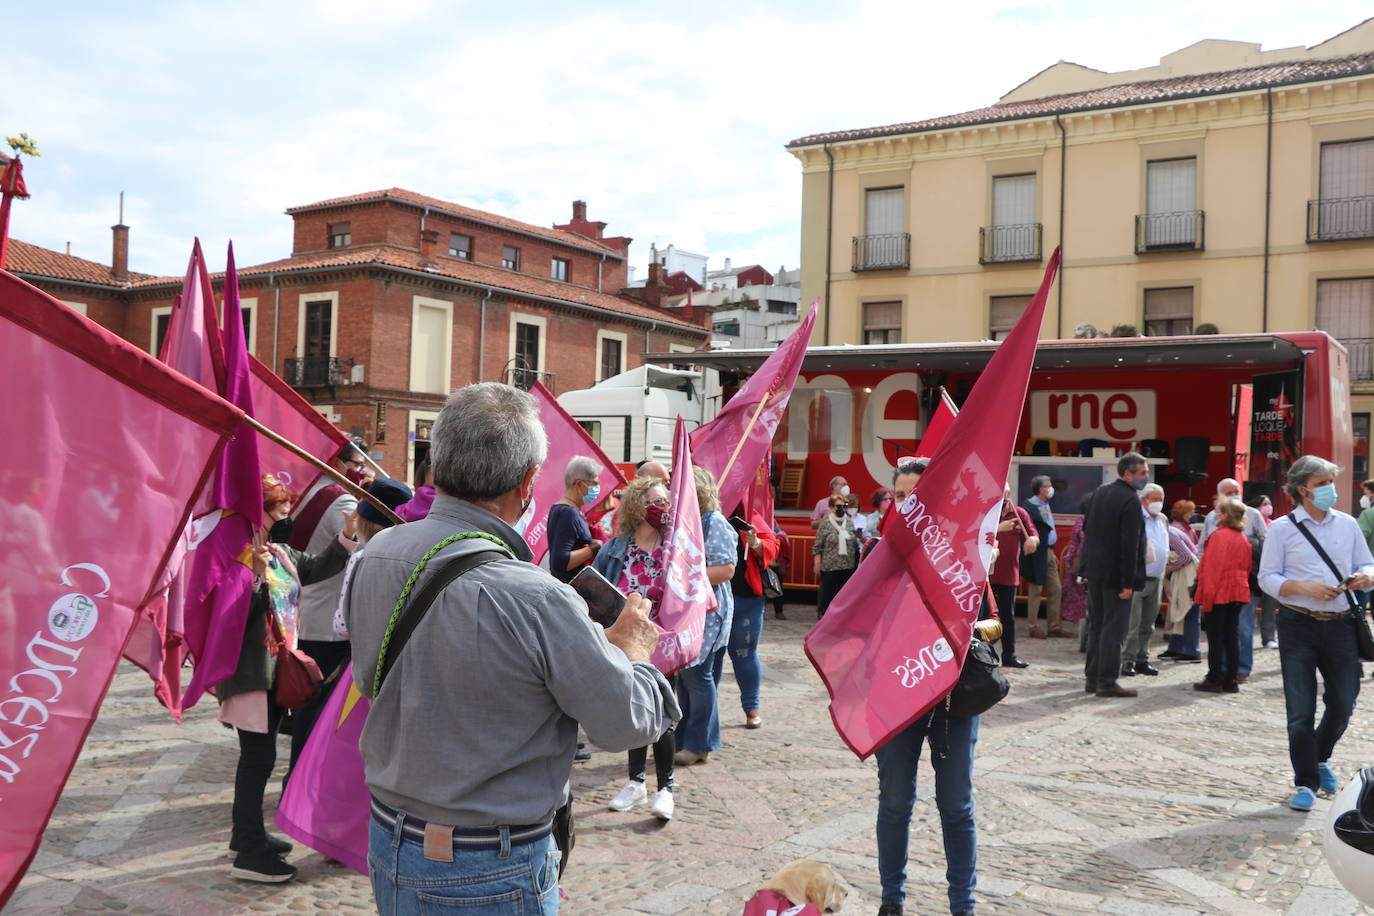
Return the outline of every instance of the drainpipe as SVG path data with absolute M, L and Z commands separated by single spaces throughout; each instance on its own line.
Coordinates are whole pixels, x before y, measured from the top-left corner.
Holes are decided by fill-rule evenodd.
M 1266 87 L 1266 111 L 1267 115 L 1266 134 L 1265 216 L 1264 231 L 1263 279 L 1262 304 L 1262 332 L 1268 332 L 1269 293 L 1270 287 L 1271 223 L 1273 131 L 1272 87 Z
M 275 372 L 279 371 L 278 356 L 278 346 L 280 322 L 280 287 L 276 276 L 273 272 L 269 277 L 269 281 L 274 289 L 274 319 L 272 353 L 272 370 Z
M 1061 184 L 1059 196 L 1059 243 L 1061 258 L 1058 281 L 1056 328 L 1056 339 L 1063 339 L 1063 325 L 1064 291 L 1066 271 L 1063 258 L 1066 189 L 1067 182 L 1066 167 L 1066 132 L 1059 115 L 1055 114 L 1055 124 L 1061 135 L 1060 152 L 1060 172 Z
M 485 319 L 487 302 L 491 298 L 493 290 L 488 288 L 479 303 L 479 324 L 477 382 L 484 381 Z
M 828 346 L 831 342 L 830 336 L 831 318 L 831 304 L 830 300 L 832 267 L 834 176 L 834 158 L 829 144 L 824 144 L 823 149 L 828 161 L 828 172 L 827 189 L 828 197 L 826 231 L 824 300 L 825 308 L 824 335 L 824 344 Z

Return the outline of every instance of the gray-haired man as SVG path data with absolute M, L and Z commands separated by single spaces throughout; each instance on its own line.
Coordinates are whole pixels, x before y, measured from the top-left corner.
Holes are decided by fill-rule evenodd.
M 566 802 L 579 722 L 592 742 L 609 751 L 651 745 L 680 715 L 667 683 L 649 662 L 658 637 L 641 598 L 632 595 L 615 625 L 604 631 L 590 620 L 584 603 L 573 590 L 529 562 L 532 552 L 510 526 L 521 517 L 548 446 L 534 398 L 509 386 L 485 382 L 455 391 L 433 426 L 430 451 L 437 495 L 427 519 L 386 530 L 371 540 L 355 573 L 346 611 L 354 646 L 354 682 L 368 697 L 398 598 L 421 560 L 452 535 L 468 535 L 439 549 L 425 567 L 431 572 L 453 558 L 495 548 L 509 556 L 472 569 L 446 587 L 400 651 L 375 697 L 360 742 L 373 803 L 368 852 L 376 902 L 382 914 L 419 912 L 421 894 L 437 903 L 489 911 L 505 900 L 529 913 L 556 914 L 559 854 L 550 830 L 555 813 Z M 428 579 L 422 572 L 411 593 L 422 591 Z
M 1145 586 L 1132 594 L 1131 615 L 1123 650 L 1121 676 L 1132 676 L 1136 674 L 1157 675 L 1158 671 L 1148 660 L 1149 643 L 1161 603 L 1161 589 L 1169 550 L 1168 523 L 1163 510 L 1164 490 L 1159 484 L 1149 483 L 1141 492 L 1141 511 L 1143 516 L 1146 552 L 1145 561 Z

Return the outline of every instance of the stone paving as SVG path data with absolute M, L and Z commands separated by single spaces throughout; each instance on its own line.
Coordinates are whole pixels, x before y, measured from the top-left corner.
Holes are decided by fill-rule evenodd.
M 1008 672 L 1015 688 L 1007 700 L 983 718 L 976 765 L 980 912 L 1043 914 L 1346 914 L 1367 913 L 1341 888 L 1325 865 L 1320 847 L 1329 803 L 1304 816 L 1283 806 L 1289 780 L 1277 652 L 1257 650 L 1255 674 L 1239 695 L 1203 695 L 1189 688 L 1202 672 L 1199 665 L 1165 666 L 1160 678 L 1135 677 L 1139 699 L 1102 700 L 1083 694 L 1077 641 L 1023 639 L 1022 654 L 1034 667 Z M 800 650 L 813 609 L 797 605 L 764 627 L 764 728 L 746 731 L 730 673 L 721 700 L 725 746 L 706 764 L 678 770 L 677 817 L 665 826 L 642 809 L 616 814 L 604 806 L 624 780 L 624 754 L 599 752 L 574 770 L 579 840 L 565 881 L 567 914 L 735 914 L 768 874 L 797 857 L 833 863 L 851 887 L 843 915 L 875 913 L 879 898 L 874 837 L 876 767 L 846 750 L 829 724 L 824 690 Z M 299 846 L 290 856 L 301 878 L 283 887 L 246 884 L 228 879 L 227 843 L 236 743 L 209 710 L 195 709 L 179 727 L 155 704 L 143 673 L 122 667 L 54 815 L 39 856 L 9 908 L 13 913 L 112 912 L 209 916 L 241 912 L 372 913 L 368 880 Z M 929 768 L 923 760 L 912 837 L 908 913 L 946 913 L 943 854 Z M 1342 779 L 1374 761 L 1374 720 L 1367 695 L 1333 761 Z

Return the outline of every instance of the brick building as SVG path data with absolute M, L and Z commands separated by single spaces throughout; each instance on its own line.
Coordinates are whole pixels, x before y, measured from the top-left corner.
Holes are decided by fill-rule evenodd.
M 705 346 L 709 336 L 707 311 L 663 307 L 667 290 L 661 272 L 652 271 L 647 285 L 627 290 L 628 238 L 605 236 L 605 223 L 587 220 L 585 202 L 575 202 L 570 222 L 548 229 L 395 188 L 328 200 L 289 209 L 295 228 L 291 257 L 238 269 L 247 346 L 344 430 L 368 440 L 388 473 L 409 478 L 415 461 L 428 449 L 428 431 L 449 390 L 475 381 L 496 380 L 527 386 L 537 379 L 556 392 L 581 389 L 640 364 L 642 352 L 689 351 Z M 181 277 L 152 277 L 128 271 L 128 227 L 116 225 L 111 267 L 13 240 L 9 269 L 151 353 L 159 348 Z

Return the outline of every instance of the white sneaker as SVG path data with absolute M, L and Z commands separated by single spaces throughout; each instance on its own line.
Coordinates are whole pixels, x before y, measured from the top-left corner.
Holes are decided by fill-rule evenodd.
M 657 791 L 654 796 L 651 813 L 656 817 L 666 821 L 672 818 L 674 811 L 674 801 L 673 792 L 669 789 L 665 788 Z
M 643 782 L 633 779 L 628 781 L 620 791 L 609 803 L 609 809 L 617 811 L 625 811 L 637 805 L 645 803 L 647 799 L 647 791 Z
M 1264 649 L 1269 649 L 1274 650 L 1278 649 L 1278 642 L 1275 640 L 1271 640 L 1264 643 L 1263 646 Z

